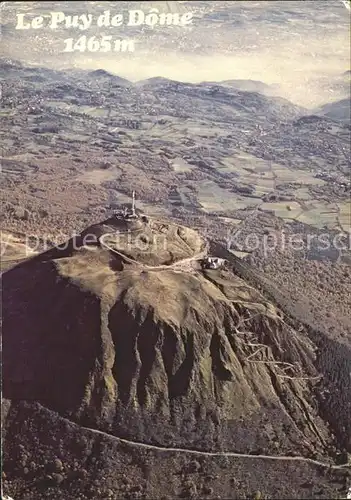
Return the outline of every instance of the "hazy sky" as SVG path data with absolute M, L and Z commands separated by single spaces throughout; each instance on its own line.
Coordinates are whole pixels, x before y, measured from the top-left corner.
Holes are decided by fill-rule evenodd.
M 157 76 L 188 82 L 215 81 L 230 79 L 252 79 L 279 86 L 279 94 L 298 104 L 311 107 L 344 97 L 346 85 L 339 76 L 350 68 L 350 13 L 340 0 L 283 1 L 180 2 L 5 2 L 2 8 L 2 55 L 27 62 L 55 68 L 79 67 L 89 69 L 102 68 L 134 81 Z M 147 13 L 153 6 L 164 12 L 194 12 L 193 24 L 184 27 L 174 26 L 154 26 L 97 28 L 93 26 L 86 31 L 75 29 L 43 29 L 15 30 L 17 14 L 26 13 L 28 19 L 55 11 L 62 11 L 67 15 L 93 14 L 94 21 L 105 10 L 110 9 L 113 15 L 122 12 L 127 14 L 129 9 L 140 9 Z M 78 52 L 71 54 L 62 52 L 64 45 L 63 40 L 70 37 L 77 39 L 84 34 L 91 36 L 113 35 L 113 39 L 135 38 L 135 52 L 126 54 L 110 52 L 104 53 Z

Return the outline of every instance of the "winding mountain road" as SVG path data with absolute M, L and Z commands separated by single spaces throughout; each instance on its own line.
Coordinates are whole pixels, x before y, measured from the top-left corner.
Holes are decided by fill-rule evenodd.
M 115 439 L 122 443 L 132 446 L 147 449 L 163 452 L 185 453 L 199 456 L 218 457 L 233 457 L 241 459 L 284 461 L 304 462 L 328 469 L 345 469 L 350 468 L 350 464 L 335 465 L 301 456 L 293 456 L 257 455 L 224 451 L 213 452 L 196 450 L 187 448 L 167 447 L 158 446 L 129 440 L 115 436 L 106 432 L 87 427 L 80 427 L 83 429 L 102 436 Z M 124 262 L 136 265 L 148 270 L 160 270 L 164 269 L 183 270 L 189 270 L 193 262 L 204 258 L 208 255 L 209 247 L 208 242 L 204 249 L 196 255 L 182 259 L 170 265 L 149 266 L 127 256 L 109 245 L 101 237 L 99 240 L 101 246 L 120 257 Z
M 123 253 L 117 250 L 104 241 L 103 236 L 98 239 L 101 246 L 113 253 L 119 257 L 125 262 L 131 264 L 137 265 L 147 270 L 169 270 L 171 269 L 181 271 L 191 271 L 193 268 L 192 263 L 200 260 L 204 258 L 208 255 L 209 248 L 209 244 L 207 242 L 204 249 L 200 252 L 190 257 L 185 258 L 168 265 L 164 264 L 157 266 L 150 266 L 146 264 L 140 262 L 127 256 Z M 133 232 L 140 232 L 137 230 Z
M 257 454 L 257 455 L 233 452 L 225 451 L 212 452 L 208 451 L 203 451 L 185 448 L 169 447 L 165 447 L 133 441 L 115 436 L 106 432 L 91 428 L 82 426 L 79 426 L 80 428 L 102 436 L 118 440 L 121 443 L 136 447 L 163 452 L 186 453 L 199 456 L 220 457 L 232 457 L 246 459 L 255 459 L 279 461 L 289 461 L 310 463 L 311 464 L 328 469 L 337 469 L 337 470 L 350 468 L 350 464 L 335 465 L 301 456 L 286 456 L 264 455 Z M 80 425 L 62 417 L 63 419 L 71 424 Z

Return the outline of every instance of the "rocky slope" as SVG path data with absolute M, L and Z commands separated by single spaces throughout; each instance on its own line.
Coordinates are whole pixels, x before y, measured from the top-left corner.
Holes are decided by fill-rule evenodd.
M 4 273 L 4 346 L 3 389 L 5 398 L 16 400 L 27 399 L 37 401 L 77 422 L 138 441 L 211 450 L 224 449 L 243 452 L 292 453 L 304 454 L 323 453 L 332 443 L 332 437 L 315 404 L 314 392 L 321 375 L 315 367 L 315 346 L 305 335 L 289 326 L 282 312 L 232 271 L 231 266 L 223 270 L 187 271 L 164 267 L 150 269 L 133 263 L 127 263 L 111 251 L 98 245 L 50 250 Z
M 171 451 L 137 446 L 123 442 L 112 436 L 98 433 L 75 424 L 36 403 L 5 401 L 6 429 L 4 455 L 5 464 L 4 491 L 16 499 L 27 500 L 50 499 L 60 500 L 75 499 L 153 499 L 172 500 L 176 498 L 198 498 L 202 499 L 225 498 L 245 499 L 270 498 L 288 499 L 292 498 L 307 499 L 338 498 L 342 495 L 345 499 L 348 486 L 348 471 L 344 469 L 334 469 L 311 462 L 300 460 L 269 460 L 253 456 L 241 457 L 204 455 L 182 451 Z

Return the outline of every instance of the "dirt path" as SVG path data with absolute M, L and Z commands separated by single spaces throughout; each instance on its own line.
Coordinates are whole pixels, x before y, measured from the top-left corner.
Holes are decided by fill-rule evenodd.
M 167 270 L 174 269 L 184 271 L 188 271 L 192 269 L 192 263 L 202 259 L 208 255 L 209 245 L 207 244 L 205 249 L 200 252 L 194 256 L 185 258 L 175 262 L 169 265 L 149 266 L 127 256 L 121 252 L 113 248 L 107 244 L 99 237 L 99 241 L 100 245 L 109 251 L 119 256 L 124 262 L 140 266 L 147 270 Z
M 82 429 L 110 438 L 115 439 L 122 443 L 127 444 L 131 446 L 163 452 L 167 452 L 186 453 L 201 456 L 226 457 L 232 457 L 248 459 L 274 460 L 277 461 L 293 461 L 309 463 L 321 467 L 328 469 L 342 469 L 349 468 L 350 464 L 336 465 L 327 463 L 301 456 L 285 456 L 263 455 L 256 455 L 241 453 L 221 451 L 215 452 L 203 451 L 185 448 L 169 447 L 165 447 L 127 440 L 99 430 L 87 427 L 79 426 Z M 66 421 L 72 424 L 74 422 L 62 417 Z M 80 425 L 75 423 L 74 423 L 74 425 Z

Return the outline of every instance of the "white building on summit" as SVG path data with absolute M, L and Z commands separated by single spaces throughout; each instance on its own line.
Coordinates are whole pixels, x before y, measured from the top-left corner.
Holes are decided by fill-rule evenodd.
M 226 260 L 221 258 L 208 256 L 208 257 L 205 258 L 203 262 L 203 266 L 208 269 L 217 269 L 221 268 L 225 265 L 227 261 Z

